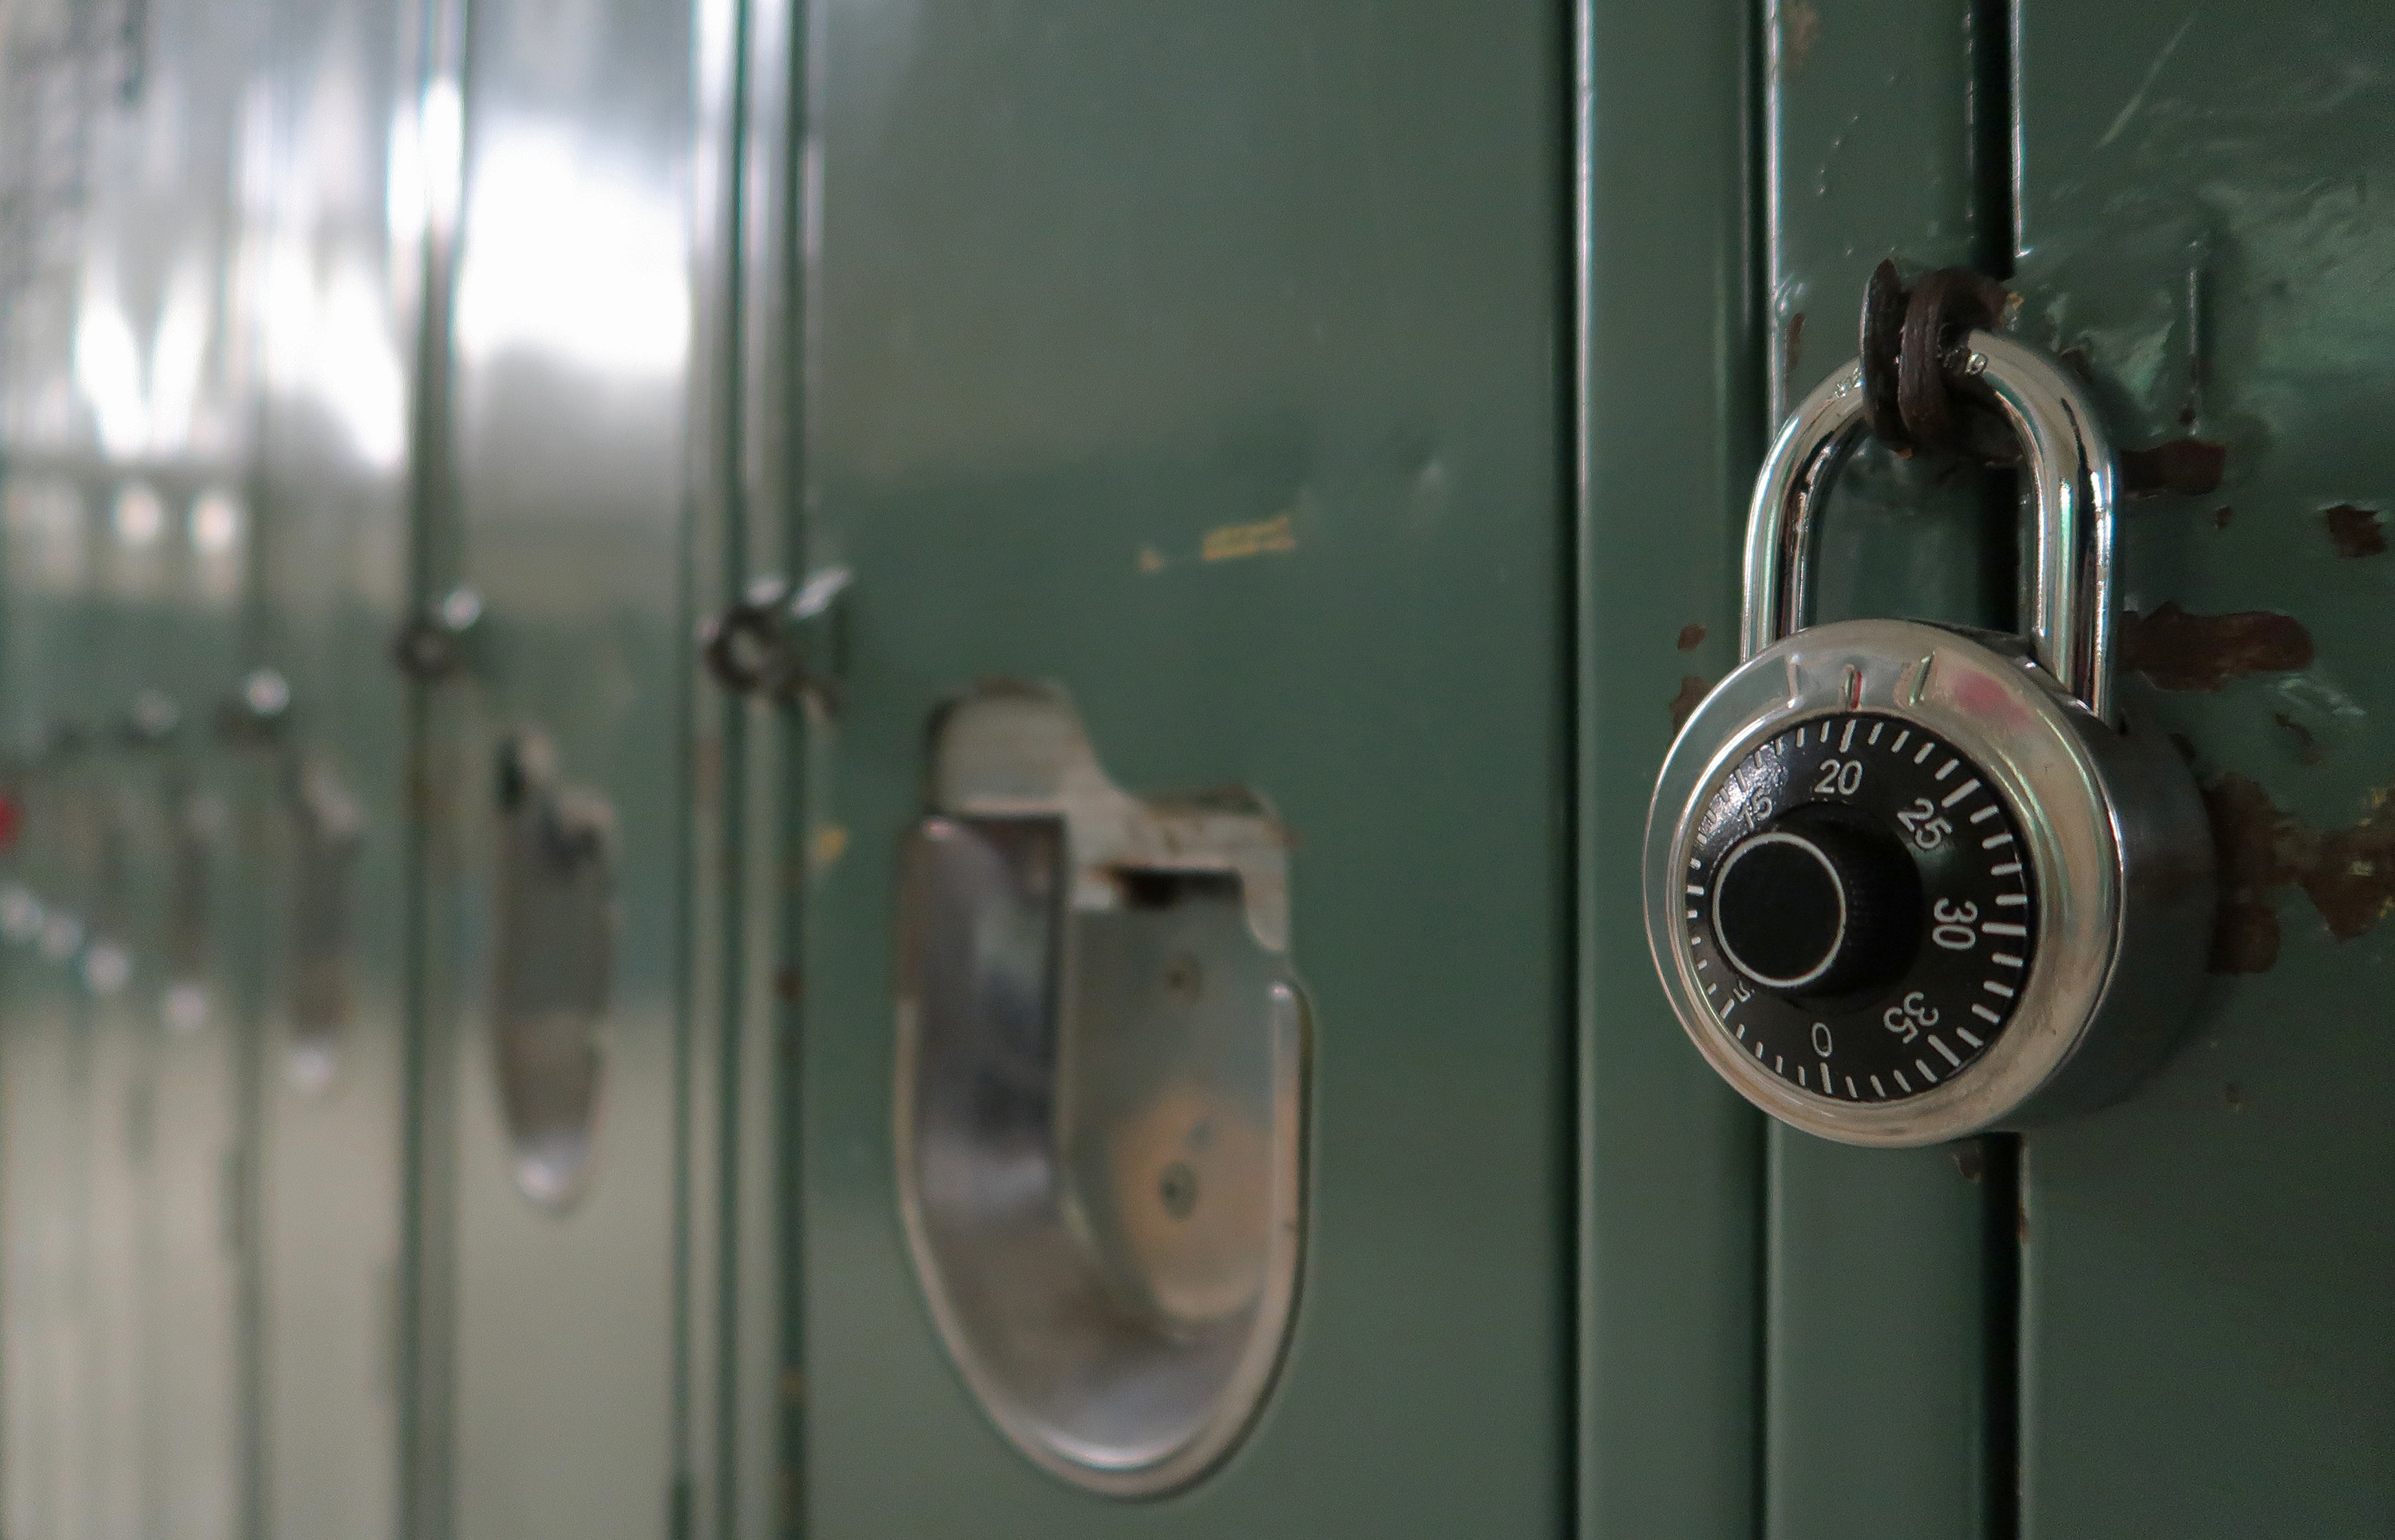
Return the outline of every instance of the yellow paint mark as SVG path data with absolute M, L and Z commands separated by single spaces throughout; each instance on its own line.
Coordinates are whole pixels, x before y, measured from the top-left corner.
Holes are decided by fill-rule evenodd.
M 1207 563 L 1295 551 L 1297 543 L 1293 532 L 1293 515 L 1286 512 L 1266 521 L 1217 527 L 1206 534 L 1200 553 Z
M 1145 546 L 1140 549 L 1137 558 L 1138 570 L 1144 574 L 1152 575 L 1163 571 L 1167 564 L 1166 557 L 1152 546 Z
M 842 826 L 827 825 L 819 829 L 811 843 L 810 853 L 812 864 L 818 871 L 827 869 L 836 862 L 844 852 L 848 842 L 848 833 Z

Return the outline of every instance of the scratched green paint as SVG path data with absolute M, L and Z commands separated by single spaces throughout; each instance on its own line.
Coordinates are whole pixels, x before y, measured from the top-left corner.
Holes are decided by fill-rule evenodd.
M 2228 476 L 2216 495 L 2131 504 L 2122 553 L 2124 604 L 2142 613 L 2172 601 L 2195 613 L 2278 610 L 2308 629 L 2317 658 L 2300 672 L 2234 677 L 2216 692 L 2165 696 L 2158 708 L 2207 777 L 2243 775 L 2312 829 L 2336 829 L 2363 816 L 2390 777 L 2387 557 L 2340 558 L 2321 514 L 2327 506 L 2395 504 L 2395 458 L 2383 428 L 2395 405 L 2395 312 L 2382 277 L 2395 255 L 2395 111 L 2381 85 L 2395 63 L 2379 7 L 2322 0 L 2266 7 L 2195 7 L 2142 0 L 2096 10 L 2031 0 L 2020 9 L 2024 330 L 2084 354 L 2116 437 L 2136 447 L 2190 433 L 2228 445 Z M 2027 1144 L 2024 1535 L 2042 1537 L 2377 1533 L 2395 1526 L 2395 1326 L 2385 1302 L 2395 1264 L 2395 1137 L 2385 1037 L 2388 926 L 2337 941 L 2301 892 L 2283 887 L 2246 896 L 2275 908 L 2280 944 L 2268 970 L 2220 978 L 2190 1042 L 2156 1082 L 2113 1111 L 2031 1136 Z

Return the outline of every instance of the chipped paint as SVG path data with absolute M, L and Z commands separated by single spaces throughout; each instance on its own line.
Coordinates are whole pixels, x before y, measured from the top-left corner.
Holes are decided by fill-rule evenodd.
M 2273 611 L 2244 611 L 2208 616 L 2188 612 L 2174 600 L 2147 615 L 2126 614 L 2118 633 L 2117 657 L 2121 667 L 2139 671 L 2160 688 L 2176 691 L 2217 691 L 2230 679 L 2258 672 L 2283 672 L 2307 668 L 2314 659 L 2314 646 L 2308 630 L 2291 617 Z
M 1804 69 L 1819 36 L 1821 22 L 1819 9 L 1808 0 L 1791 0 L 1782 12 L 1781 61 L 1784 74 L 1793 74 Z
M 809 845 L 810 864 L 818 871 L 827 870 L 840 858 L 848 845 L 850 836 L 844 827 L 837 825 L 826 825 L 817 830 Z
M 1154 575 L 1164 571 L 1168 564 L 1166 557 L 1153 546 L 1142 546 L 1137 553 L 1136 561 L 1137 569 L 1144 575 Z
M 2376 510 L 2350 504 L 2339 504 L 2324 510 L 2322 516 L 2338 556 L 2348 559 L 2357 559 L 2384 554 L 2388 549 L 2387 538 Z
M 1703 642 L 1707 634 L 1707 628 L 1701 624 L 1692 623 L 1684 627 L 1678 634 L 1676 644 L 1677 650 L 1684 652 L 1693 651 Z
M 1217 527 L 1204 537 L 1200 559 L 1210 563 L 1294 551 L 1297 544 L 1293 530 L 1293 514 L 1285 512 L 1268 520 Z
M 2366 934 L 2395 909 L 2395 799 L 2388 787 L 2375 788 L 2365 795 L 2366 813 L 2353 824 L 2324 831 L 2313 830 L 2275 804 L 2263 786 L 2232 771 L 2215 778 L 2203 790 L 2218 855 L 2223 898 L 2211 960 L 2213 972 L 2234 975 L 2264 972 L 2276 962 L 2282 944 L 2277 894 L 2290 887 L 2301 889 L 2335 939 L 2346 942 Z
M 2217 490 L 2225 473 L 2228 450 L 2224 445 L 2193 438 L 2181 438 L 2144 448 L 2119 451 L 2122 493 L 2133 498 L 2170 496 L 2203 496 Z
M 1709 687 L 1701 676 L 1683 675 L 1678 691 L 1670 703 L 1670 711 L 1674 733 L 1684 727 L 1687 720 L 1708 693 Z

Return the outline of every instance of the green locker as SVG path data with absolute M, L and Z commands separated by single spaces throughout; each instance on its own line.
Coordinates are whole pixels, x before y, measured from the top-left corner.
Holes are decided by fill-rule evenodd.
M 1866 272 L 1884 255 L 1921 268 L 1959 261 L 2005 277 L 2018 299 L 2008 326 L 2084 378 L 2122 458 L 2120 668 L 2196 772 L 2209 807 L 2224 890 L 2204 1002 L 2173 1062 L 2112 1109 L 1958 1147 L 1909 1152 L 1842 1149 L 1776 1126 L 1765 1135 L 1759 1500 L 1768 1533 L 2360 1533 L 2385 1525 L 2383 1342 L 2366 1304 L 2383 1273 L 2370 1216 L 2382 1159 L 2367 1108 L 2366 988 L 2381 917 L 2365 644 L 2384 470 L 2367 448 L 2375 307 L 2350 284 L 2382 240 L 2367 185 L 2378 141 L 2376 39 L 2351 7 L 2126 14 L 1788 5 L 1761 17 L 1755 275 L 1741 306 L 1764 323 L 1746 362 L 1776 415 L 1850 355 Z M 2014 624 L 2014 488 L 1981 472 L 1865 459 L 1842 477 L 1817 578 L 1821 616 L 1916 614 Z M 1590 731 L 1608 741 L 1639 708 L 1622 688 L 1643 653 L 1664 685 L 1669 591 L 1627 586 L 1603 557 L 1655 550 L 1604 450 L 1629 399 L 1608 367 L 1603 74 L 1587 108 L 1593 165 L 1589 491 L 1596 634 Z M 1719 675 L 1734 608 L 1691 604 L 1686 702 Z M 1594 824 L 1623 816 L 1653 762 L 1598 755 Z M 1733 575 L 1734 494 L 1693 535 L 1725 541 L 1711 569 Z M 1600 1256 L 1624 1211 L 1607 1208 L 1601 1159 L 1589 1227 Z M 1592 966 L 1601 994 L 1610 945 L 1600 927 Z M 1608 20 L 1590 20 L 1600 72 Z
M 2193 13 L 2141 5 L 2111 8 L 2100 27 L 2064 7 L 2023 7 L 2016 44 L 2021 330 L 2083 356 L 2142 490 L 2124 529 L 2126 648 L 2186 743 L 2214 816 L 2226 890 L 2207 1008 L 2176 1062 L 2143 1093 L 2105 1115 L 2031 1135 L 2024 1144 L 2022 1430 L 2024 1534 L 2369 1533 L 2390 1523 L 2388 1371 L 2395 1347 L 2377 1304 L 2391 1263 L 2383 1215 L 2390 1168 L 2376 1030 L 2386 941 L 2376 823 L 2383 773 L 2384 543 L 2377 521 L 2395 474 L 2375 425 L 2388 393 L 2388 310 L 2373 278 L 2395 230 L 2375 187 L 2388 153 L 2386 31 L 2371 7 L 2317 3 Z
M 685 378 L 691 324 L 681 158 L 690 126 L 689 24 L 668 7 L 489 4 L 431 13 L 420 103 L 428 259 L 412 432 L 414 611 L 401 654 L 419 676 L 423 903 L 411 1051 L 411 1468 L 404 1525 L 409 1533 L 483 1537 L 653 1535 L 666 1525 L 677 1463 L 672 1427 L 684 967 L 688 619 L 683 592 Z
M 206 704 L 233 670 L 245 585 L 214 532 L 239 499 L 246 425 L 235 179 L 256 14 L 163 7 L 113 29 L 79 11 L 12 18 L 6 87 L 12 118 L 8 282 L 10 718 L 28 824 L 8 900 L 15 918 L 8 1102 L 18 1115 L 7 1175 L 12 1305 L 7 1520 L 35 1533 L 242 1532 L 256 1506 L 256 1250 L 245 1226 L 252 1148 L 242 1075 L 252 1033 L 242 953 L 211 895 L 235 836 L 232 791 L 205 740 Z
M 402 1314 L 402 1038 L 404 1012 L 405 692 L 388 652 L 406 606 L 404 471 L 410 272 L 392 224 L 391 125 L 415 86 L 414 58 L 399 22 L 377 6 L 329 1 L 279 7 L 255 60 L 263 120 L 256 131 L 267 198 L 253 207 L 255 240 L 270 254 L 254 298 L 259 433 L 252 463 L 246 542 L 254 609 L 239 670 L 220 685 L 223 748 L 247 777 L 250 864 L 245 873 L 258 963 L 255 1091 L 261 1125 L 258 1218 L 263 1476 L 261 1534 L 390 1536 L 399 1511 L 401 1393 L 407 1344 Z
M 2005 1135 L 1922 1150 L 1851 1149 L 1775 1124 L 1767 1133 L 1764 1370 L 1766 1531 L 1776 1536 L 2002 1534 L 2011 1523 L 2009 1308 L 2014 1154 Z M 1774 7 L 1766 23 L 1766 395 L 1774 422 L 1856 352 L 1861 296 L 1873 266 L 1891 254 L 1914 270 L 1961 264 L 2001 274 L 2008 269 L 2004 17 L 1989 7 L 1830 6 Z M 2008 483 L 1934 456 L 1907 460 L 1876 447 L 1845 471 L 1828 512 L 1817 618 L 1893 614 L 2008 627 L 2015 514 Z M 1738 631 L 1734 609 L 1708 619 L 1725 657 Z
M 2391 890 L 2370 627 L 2384 600 L 2382 26 L 2347 0 L 2206 9 L 1840 0 L 1457 7 L 1331 0 L 1204 8 L 457 0 L 0 5 L 0 787 L 20 822 L 0 834 L 0 1526 L 22 1537 L 1447 1534 L 1835 1537 L 2376 1533 L 2395 1520 L 2372 1029 Z M 2120 663 L 2202 785 L 2225 879 L 2203 1007 L 2176 1059 L 2119 1106 L 2050 1125 L 1904 1151 L 1831 1145 L 1756 1114 L 1693 1053 L 1658 987 L 1640 905 L 1647 800 L 1674 728 L 1736 662 L 1747 498 L 1771 429 L 1853 353 L 1864 285 L 1882 258 L 2002 277 L 2011 334 L 2064 360 L 2122 451 Z M 1815 575 L 1818 618 L 1900 614 L 2014 628 L 2025 551 L 2015 477 L 1872 449 L 1843 471 Z
M 804 153 L 784 163 L 803 195 L 802 524 L 808 570 L 854 576 L 812 658 L 835 671 L 837 706 L 806 726 L 804 862 L 795 1208 L 803 1444 L 787 1521 L 810 1535 L 1553 1533 L 1568 1515 L 1570 1042 L 1566 669 L 1566 33 L 1540 7 L 1252 6 L 1198 13 L 971 5 L 814 12 L 806 39 Z M 1287 1241 L 1304 1252 L 1284 1354 L 1244 1440 L 1233 1440 L 1276 1349 Z M 1008 1345 L 1013 1330 L 1067 1334 L 1071 1383 L 1051 1385 Z M 1177 1486 L 1230 1441 L 1211 1477 L 1143 1503 L 1110 1494 Z M 973 1206 L 1016 1236 L 983 1249 Z M 1181 1225 L 1220 1226 L 1228 1251 L 1211 1253 Z M 1015 1142 L 1053 1115 L 1059 1142 Z M 1000 1278 L 1014 1304 L 975 1303 Z

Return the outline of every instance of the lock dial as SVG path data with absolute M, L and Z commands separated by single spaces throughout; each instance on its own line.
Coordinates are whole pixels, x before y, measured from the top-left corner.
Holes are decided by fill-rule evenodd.
M 1843 1102 L 1890 1102 L 1924 1095 L 1984 1056 L 2010 1025 L 2036 957 L 2036 893 L 2022 831 L 1989 774 L 1936 733 L 1895 714 L 1847 712 L 1805 719 L 1751 750 L 1703 803 L 1688 855 L 1683 920 L 1699 986 L 1720 1027 L 1765 1069 L 1801 1092 Z

